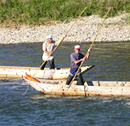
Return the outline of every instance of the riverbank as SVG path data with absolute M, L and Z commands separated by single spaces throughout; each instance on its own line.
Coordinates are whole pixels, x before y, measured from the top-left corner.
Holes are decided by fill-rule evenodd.
M 0 44 L 18 43 L 37 42 L 42 42 L 46 40 L 46 36 L 50 34 L 54 37 L 52 38 L 57 41 L 57 42 L 61 40 L 62 38 L 73 24 L 74 23 L 76 19 L 73 19 L 71 22 L 67 23 L 63 22 L 54 24 L 53 22 L 53 25 L 48 25 L 37 27 L 30 27 L 26 26 L 11 28 L 0 28 Z M 108 18 L 106 19 L 104 24 L 101 29 L 97 38 L 96 41 L 100 42 L 101 41 L 105 42 L 112 41 L 130 41 L 130 25 L 125 23 L 125 21 L 124 19 L 126 18 L 127 14 L 123 14 L 112 18 Z M 64 40 L 64 42 L 89 42 L 93 41 L 96 35 L 101 23 L 102 23 L 103 19 L 98 17 L 99 16 L 90 16 L 86 17 L 81 17 L 70 31 L 67 36 Z

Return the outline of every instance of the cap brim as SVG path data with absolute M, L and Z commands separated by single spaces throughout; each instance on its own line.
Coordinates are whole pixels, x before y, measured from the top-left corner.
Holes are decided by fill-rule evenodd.
M 76 50 L 80 50 L 82 48 L 75 48 Z

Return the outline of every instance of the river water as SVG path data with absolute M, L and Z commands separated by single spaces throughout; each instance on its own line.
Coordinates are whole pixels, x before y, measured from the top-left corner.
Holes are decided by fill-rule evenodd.
M 14 78 L 10 79 L 6 78 L 1 78 L 0 81 L 0 125 L 3 126 L 13 125 L 20 126 L 26 125 L 29 126 L 49 126 L 53 125 L 58 126 L 64 125 L 65 126 L 71 125 L 72 126 L 86 125 L 91 126 L 103 126 L 101 125 L 110 126 L 126 126 L 130 125 L 130 97 L 113 97 L 91 96 L 87 97 L 71 96 L 44 95 L 38 92 L 31 87 L 22 79 L 18 79 Z M 130 81 L 130 76 L 129 78 L 130 70 L 130 42 L 105 43 L 101 43 L 95 42 L 92 48 L 91 55 L 88 60 L 84 62 L 83 66 L 90 65 L 95 65 L 95 67 L 83 75 L 85 80 L 101 80 L 114 81 L 118 80 L 123 81 Z M 30 66 L 39 67 L 41 64 L 42 49 L 41 47 L 42 43 L 37 43 L 12 44 L 4 45 L 0 45 L 0 65 L 15 66 Z M 69 55 L 73 52 L 73 48 L 76 43 L 64 42 L 58 47 L 54 54 L 56 67 L 70 67 L 70 62 Z M 81 43 L 81 52 L 85 54 L 91 43 Z M 46 66 L 49 67 L 49 64 Z

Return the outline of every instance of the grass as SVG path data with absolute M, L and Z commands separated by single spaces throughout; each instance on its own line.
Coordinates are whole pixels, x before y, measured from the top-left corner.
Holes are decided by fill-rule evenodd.
M 111 16 L 115 16 L 119 13 L 130 13 L 130 0 L 1 0 L 0 3 L 0 24 L 6 27 L 10 27 L 12 25 L 16 25 L 14 26 L 21 25 L 44 25 L 49 22 L 67 21 L 77 17 L 86 6 L 87 8 L 85 12 L 84 12 L 82 16 L 97 15 L 101 16 L 102 17 L 105 15 L 108 10 L 108 9 L 111 5 L 112 8 L 108 16 L 113 17 Z M 126 19 L 128 24 L 129 22 L 130 24 L 130 17 L 129 17 Z

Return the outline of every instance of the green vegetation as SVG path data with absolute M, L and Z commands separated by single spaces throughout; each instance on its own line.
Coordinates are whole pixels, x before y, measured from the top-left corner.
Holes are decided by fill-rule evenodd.
M 109 14 L 109 16 L 115 16 L 120 13 L 127 12 L 125 13 L 130 13 L 130 0 L 0 0 L 0 24 L 5 26 L 16 25 L 43 25 L 49 22 L 58 21 L 68 21 L 73 18 L 77 17 L 86 6 L 87 8 L 85 12 L 84 12 L 82 16 L 96 15 L 100 15 L 101 17 L 105 15 L 109 7 L 111 6 L 112 8 Z M 130 17 L 128 17 L 127 22 L 130 22 Z

